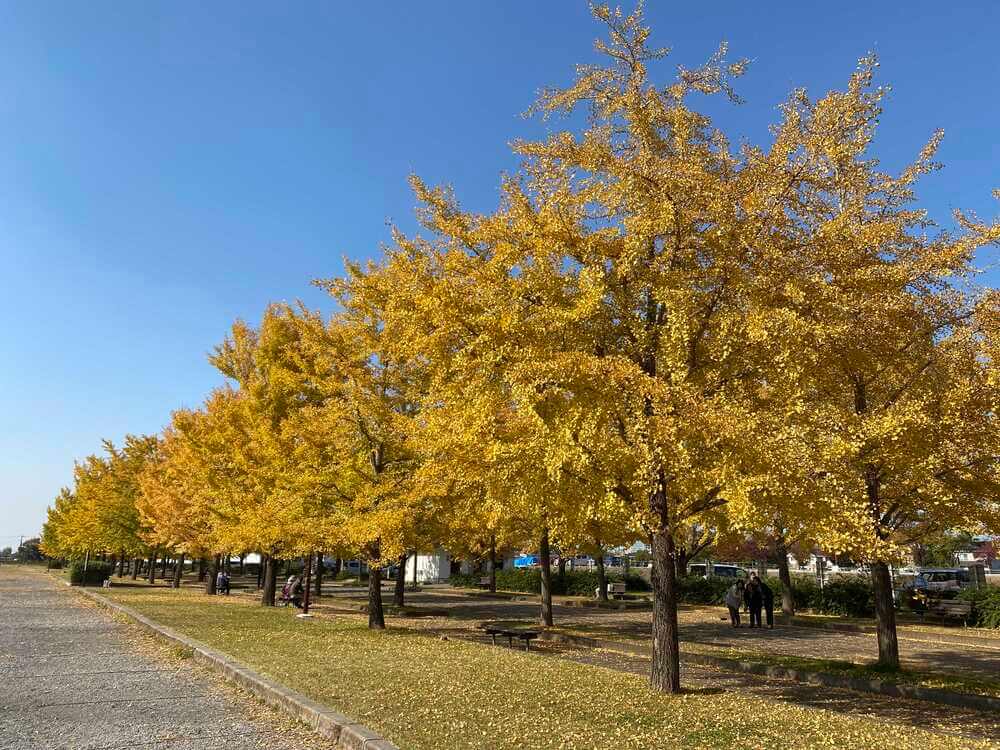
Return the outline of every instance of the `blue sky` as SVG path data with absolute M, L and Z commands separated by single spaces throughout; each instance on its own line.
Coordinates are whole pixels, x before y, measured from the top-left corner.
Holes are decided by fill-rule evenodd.
M 195 406 L 220 379 L 204 358 L 236 316 L 255 321 L 268 301 L 302 299 L 312 307 L 326 304 L 309 280 L 339 274 L 342 257 L 369 258 L 388 239 L 388 221 L 412 228 L 413 200 L 405 182 L 409 173 L 453 184 L 466 206 L 486 210 L 495 204 L 499 172 L 515 167 L 506 143 L 555 127 L 520 118 L 540 86 L 569 82 L 574 63 L 594 61 L 592 42 L 599 32 L 582 1 L 550 1 L 380 3 L 143 2 L 20 0 L 0 8 L 0 286 L 6 314 L 0 333 L 0 547 L 39 529 L 48 503 L 71 478 L 72 461 L 98 449 L 100 438 L 160 430 L 176 406 Z M 817 94 L 844 83 L 858 58 L 870 50 L 880 53 L 882 81 L 893 86 L 875 153 L 892 168 L 912 157 L 937 126 L 947 131 L 940 157 L 948 167 L 926 181 L 920 194 L 933 215 L 946 221 L 953 207 L 971 208 L 990 218 L 998 212 L 989 191 L 1000 185 L 1000 74 L 994 48 L 1000 33 L 1000 4 L 995 2 L 685 3 L 648 0 L 647 15 L 657 42 L 674 49 L 661 74 L 702 62 L 724 38 L 736 57 L 751 57 L 754 65 L 738 87 L 746 105 L 710 105 L 730 134 L 763 142 L 778 103 L 797 85 Z

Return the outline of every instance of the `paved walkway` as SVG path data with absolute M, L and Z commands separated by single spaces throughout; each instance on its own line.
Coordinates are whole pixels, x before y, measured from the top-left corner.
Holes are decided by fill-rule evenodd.
M 314 750 L 329 746 L 304 728 L 242 695 L 189 660 L 181 659 L 164 645 L 75 595 L 58 581 L 40 571 L 7 565 L 0 567 L 0 747 L 4 750 L 223 750 Z

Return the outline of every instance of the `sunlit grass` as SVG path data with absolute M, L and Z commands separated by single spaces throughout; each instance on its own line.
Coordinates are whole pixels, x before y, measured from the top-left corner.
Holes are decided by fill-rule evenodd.
M 442 748 L 482 748 L 519 750 L 526 748 L 645 748 L 682 746 L 686 748 L 776 747 L 787 748 L 842 747 L 948 748 L 968 746 L 960 740 L 892 724 L 724 692 L 666 696 L 650 690 L 642 677 L 540 655 L 453 639 L 446 641 L 400 627 L 372 633 L 358 616 L 302 621 L 289 610 L 261 608 L 242 598 L 207 597 L 195 591 L 122 587 L 106 593 L 159 621 L 231 655 L 279 681 L 376 729 L 407 750 Z

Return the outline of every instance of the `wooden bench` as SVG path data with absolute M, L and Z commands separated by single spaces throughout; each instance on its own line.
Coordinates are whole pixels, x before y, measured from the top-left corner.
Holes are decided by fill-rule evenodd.
M 481 589 L 489 589 L 490 587 L 491 579 L 488 575 L 484 577 L 480 578 L 479 583 L 478 581 L 477 587 Z
M 625 582 L 609 582 L 607 585 L 607 589 L 608 595 L 612 598 L 624 598 L 627 592 L 627 588 Z M 595 588 L 595 598 L 600 598 L 600 587 Z
M 524 642 L 525 651 L 529 651 L 530 641 L 539 637 L 539 631 L 529 630 L 514 629 L 497 626 L 487 625 L 481 627 L 486 634 L 491 636 L 493 645 L 496 645 L 496 636 L 508 637 L 508 646 L 513 648 L 513 638 L 518 638 Z
M 950 618 L 959 619 L 965 622 L 971 614 L 972 606 L 970 602 L 959 600 L 938 599 L 929 601 L 927 605 L 926 614 L 930 614 L 943 619 Z

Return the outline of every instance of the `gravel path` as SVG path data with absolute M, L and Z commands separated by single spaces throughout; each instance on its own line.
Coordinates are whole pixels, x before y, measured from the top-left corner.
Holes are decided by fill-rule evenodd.
M 312 750 L 328 746 L 305 728 L 224 684 L 220 679 L 168 647 L 73 594 L 55 578 L 37 570 L 2 565 L 0 569 L 0 747 L 4 750 L 162 750 Z

